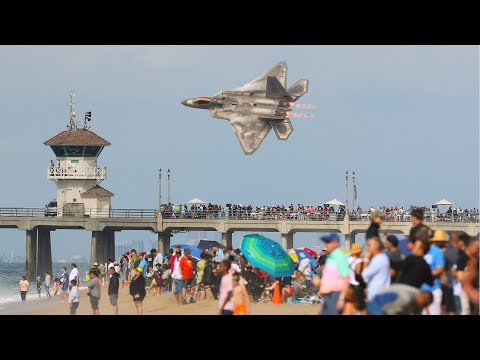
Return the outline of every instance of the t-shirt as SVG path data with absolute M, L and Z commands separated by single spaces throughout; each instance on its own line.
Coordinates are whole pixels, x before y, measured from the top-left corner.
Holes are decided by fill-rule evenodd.
M 22 280 L 19 282 L 20 290 L 21 291 L 28 291 L 29 282 L 26 280 Z
M 349 256 L 351 257 L 348 257 L 348 261 L 350 269 L 350 284 L 354 286 L 358 286 L 359 284 L 360 283 L 356 280 L 355 271 L 357 265 L 363 262 L 363 259 L 361 258 L 357 258 L 353 256 Z
M 100 274 L 105 275 L 106 269 L 105 271 L 105 266 L 101 264 L 98 266 L 98 269 L 100 273 Z
M 305 258 L 301 260 L 299 264 L 298 271 L 302 272 L 303 274 L 309 278 L 310 278 L 311 274 L 311 265 L 310 260 L 309 258 Z
M 69 296 L 68 301 L 68 303 L 77 302 L 79 302 L 79 293 L 78 286 L 72 286 Z
M 428 253 L 423 257 L 430 266 L 431 271 L 434 271 L 438 266 L 444 267 L 445 263 L 443 253 L 439 247 L 434 244 L 432 244 Z M 434 276 L 433 287 L 426 284 L 422 284 L 421 289 L 423 291 L 433 291 L 441 288 L 441 284 L 440 280 L 441 275 Z
M 61 280 L 60 278 L 62 286 L 62 290 L 67 290 L 69 285 L 69 280 L 68 282 L 69 276 L 68 272 L 64 272 L 66 273 L 63 273 Z
M 398 273 L 398 271 L 400 267 L 401 262 L 405 259 L 405 255 L 399 250 L 395 250 L 397 251 L 389 252 L 388 257 L 390 261 L 390 267 L 397 272 L 396 273 L 396 274 L 391 280 L 392 283 L 396 281 L 396 277 Z
M 193 264 L 193 263 L 192 259 L 185 256 L 183 256 L 180 260 L 180 266 L 182 273 L 183 280 L 189 280 L 194 279 Z
M 145 259 L 142 259 L 139 264 L 138 267 L 143 269 L 143 277 L 146 278 L 147 270 L 148 272 L 147 263 Z
M 236 272 L 240 273 L 241 271 L 239 266 L 235 263 L 231 263 L 231 266 L 229 272 L 233 274 L 235 272 Z
M 74 279 L 78 278 L 79 277 L 79 273 L 77 268 L 73 268 L 70 273 L 69 278 L 69 282 Z
M 220 286 L 219 300 L 218 307 L 220 309 L 226 299 L 229 292 L 232 292 L 232 295 L 230 299 L 225 305 L 222 309 L 227 310 L 233 311 L 234 309 L 233 285 L 233 278 L 231 273 L 227 273 L 226 275 L 222 276 Z
M 46 275 L 45 278 L 45 286 L 48 287 L 50 286 L 51 278 L 51 276 L 50 275 Z
M 390 263 L 388 258 L 386 254 L 381 253 L 376 255 L 371 259 L 370 263 L 362 272 L 362 276 L 367 282 L 367 297 L 370 301 L 379 291 L 384 289 L 390 286 L 391 277 L 390 274 Z
M 413 226 L 410 231 L 409 237 L 409 241 L 413 243 L 415 242 L 415 237 L 418 231 L 422 228 L 428 229 L 428 227 L 422 223 L 419 224 L 414 226 Z
M 95 277 L 88 281 L 86 281 L 85 285 L 88 287 L 90 296 L 100 298 L 100 288 L 101 290 L 100 283 L 98 277 Z
M 457 265 L 457 269 L 458 269 L 458 265 L 457 264 L 459 256 L 460 249 L 455 247 L 452 247 L 445 250 L 444 253 L 445 266 L 446 276 L 447 280 L 445 285 L 449 287 L 453 287 L 454 279 L 451 274 L 450 271 L 454 265 Z
M 418 288 L 420 288 L 423 283 L 433 284 L 433 277 L 429 266 L 423 257 L 420 256 L 410 255 L 401 263 L 399 271 L 396 278 L 397 283 L 409 285 Z
M 154 267 L 157 263 L 163 264 L 163 254 L 159 252 L 155 258 L 153 262 Z
M 407 315 L 420 313 L 420 310 L 416 306 L 416 298 L 421 291 L 417 288 L 403 284 L 394 284 L 387 288 L 379 291 L 371 301 L 367 305 L 367 311 L 369 315 Z
M 320 288 L 320 292 L 324 294 L 337 291 L 342 291 L 344 287 L 344 278 L 350 275 L 350 269 L 348 264 L 347 257 L 341 250 L 340 248 L 336 248 L 334 251 L 327 256 L 324 268 L 323 268 L 321 285 Z

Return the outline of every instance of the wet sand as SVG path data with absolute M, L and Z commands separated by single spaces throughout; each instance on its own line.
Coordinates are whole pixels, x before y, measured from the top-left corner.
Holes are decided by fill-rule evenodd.
M 217 302 L 213 297 L 209 292 L 206 300 L 201 299 L 198 303 L 183 305 L 176 305 L 173 294 L 164 294 L 157 296 L 153 293 L 148 293 L 143 303 L 144 307 L 144 315 L 217 315 Z M 67 303 L 61 303 L 59 295 L 55 298 L 50 300 L 31 301 L 24 304 L 19 303 L 7 305 L 0 313 L 5 314 L 34 315 L 69 315 L 69 307 Z M 320 305 L 316 304 L 283 304 L 261 303 L 251 303 L 251 315 L 315 315 L 319 313 Z M 120 288 L 118 301 L 119 315 L 136 315 L 136 309 L 131 296 L 130 297 L 128 287 Z M 110 315 L 113 313 L 107 292 L 108 285 L 101 288 L 101 296 L 99 306 L 101 315 Z M 89 298 L 86 294 L 86 291 L 81 291 L 80 296 L 80 304 L 77 310 L 77 315 L 88 315 L 92 314 Z

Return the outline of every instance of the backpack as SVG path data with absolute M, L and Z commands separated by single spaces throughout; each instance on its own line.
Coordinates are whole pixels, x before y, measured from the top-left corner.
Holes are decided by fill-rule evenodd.
M 213 281 L 213 264 L 211 263 L 209 263 L 205 265 L 202 282 L 205 285 L 212 285 Z

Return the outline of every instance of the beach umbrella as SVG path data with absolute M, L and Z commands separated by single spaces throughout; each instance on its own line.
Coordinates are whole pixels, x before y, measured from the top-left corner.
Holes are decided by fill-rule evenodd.
M 280 244 L 261 235 L 255 234 L 250 234 L 243 237 L 240 248 L 241 251 L 246 258 L 253 266 L 262 270 L 275 277 L 291 276 L 294 272 L 295 266 L 294 262 L 287 252 L 282 247 Z
M 307 258 L 311 259 L 311 255 L 305 251 L 301 249 L 289 249 L 288 252 L 289 256 L 290 256 L 296 265 L 298 263 L 305 258 Z
M 225 249 L 225 246 L 217 241 L 211 240 L 200 240 L 198 244 L 197 243 L 197 248 L 199 248 L 201 250 L 207 250 L 211 248 L 212 246 L 216 245 L 221 249 Z
M 401 239 L 400 241 L 399 239 L 399 246 L 398 244 L 399 249 L 405 256 L 409 256 L 411 253 L 407 246 L 408 246 L 409 240 L 405 239 Z
M 309 248 L 304 247 L 300 247 L 298 248 L 294 248 L 297 249 L 302 250 L 309 254 L 311 257 L 315 257 L 317 255 L 316 251 L 313 250 Z
M 180 244 L 180 246 L 183 254 L 183 250 L 186 248 L 190 249 L 191 253 L 191 256 L 199 260 L 200 260 L 200 255 L 202 251 L 197 247 L 189 245 L 184 244 Z M 177 245 L 173 245 L 169 247 L 175 249 Z

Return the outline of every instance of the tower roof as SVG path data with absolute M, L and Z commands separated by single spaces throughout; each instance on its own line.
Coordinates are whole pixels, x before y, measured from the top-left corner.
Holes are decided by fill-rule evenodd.
M 82 129 L 77 130 L 69 131 L 63 131 L 45 142 L 44 141 L 44 145 L 78 145 L 101 146 L 110 146 L 111 144 L 107 141 L 90 130 Z
M 85 192 L 81 193 L 81 196 L 106 196 L 111 197 L 115 195 L 99 185 L 95 185 L 94 187 Z

